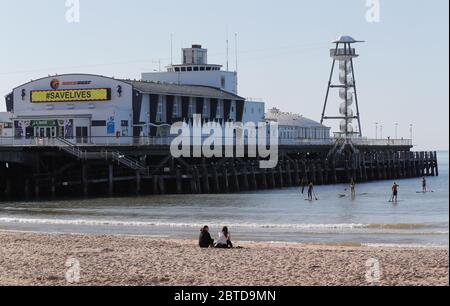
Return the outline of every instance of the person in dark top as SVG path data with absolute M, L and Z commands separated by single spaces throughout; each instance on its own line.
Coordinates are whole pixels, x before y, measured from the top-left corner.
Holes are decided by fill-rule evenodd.
M 426 177 L 423 177 L 422 182 L 422 191 L 423 193 L 427 193 L 428 191 L 427 185 L 427 181 Z
M 308 199 L 309 201 L 313 201 L 314 197 L 313 199 L 314 190 L 314 186 L 313 182 L 310 182 L 308 186 Z
M 391 202 L 395 202 L 394 203 L 398 202 L 398 191 L 400 186 L 396 183 L 395 182 L 392 188 L 392 191 L 393 193 Z
M 306 184 L 306 182 L 304 178 L 302 178 L 301 182 L 301 186 L 302 190 L 301 188 L 301 192 L 303 195 L 305 190 Z
M 200 248 L 205 248 L 214 247 L 214 241 L 211 236 L 209 232 L 209 228 L 208 226 L 204 226 L 201 230 L 200 236 L 199 239 L 199 244 Z
M 354 179 L 352 177 L 350 185 L 351 195 L 352 197 L 356 197 L 356 183 Z

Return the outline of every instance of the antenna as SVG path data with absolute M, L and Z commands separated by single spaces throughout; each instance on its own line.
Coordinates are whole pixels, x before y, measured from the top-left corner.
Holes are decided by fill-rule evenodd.
M 226 42 L 227 45 L 226 49 L 227 47 L 226 58 L 227 56 L 226 63 L 226 69 L 228 73 L 229 69 L 229 43 L 228 38 Z
M 161 59 L 157 59 L 159 60 L 152 60 L 152 64 L 158 64 L 158 68 L 159 66 L 158 71 L 159 72 L 161 72 Z
M 239 34 L 235 33 L 235 67 L 235 85 L 236 95 L 238 91 L 238 35 Z
M 237 74 L 238 68 L 238 35 L 239 34 L 235 33 L 235 62 L 236 60 L 235 65 L 235 70 Z
M 226 69 L 228 73 L 229 70 L 229 41 L 228 30 L 227 28 L 226 37 Z
M 173 35 L 171 32 L 170 36 L 171 44 L 171 65 L 173 65 Z

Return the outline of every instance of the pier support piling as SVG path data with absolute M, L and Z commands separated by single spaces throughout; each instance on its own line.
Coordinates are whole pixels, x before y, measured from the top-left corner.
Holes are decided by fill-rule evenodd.
M 141 191 L 141 173 L 138 169 L 136 172 L 136 195 L 140 195 Z
M 82 167 L 82 181 L 83 195 L 84 197 L 88 197 L 88 166 L 85 164 L 83 164 Z
M 113 164 L 109 164 L 108 167 L 108 194 L 111 198 L 114 194 L 114 168 Z
M 213 165 L 212 167 L 213 185 L 213 190 L 215 193 L 219 193 L 220 191 L 220 184 L 219 179 L 218 170 L 216 165 Z
M 178 167 L 176 170 L 176 190 L 177 194 L 182 194 L 183 192 L 183 185 L 181 171 Z

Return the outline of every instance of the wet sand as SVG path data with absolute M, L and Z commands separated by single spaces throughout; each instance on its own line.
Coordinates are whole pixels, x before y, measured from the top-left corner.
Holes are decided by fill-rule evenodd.
M 395 285 L 405 286 L 440 285 L 449 286 L 449 258 L 448 250 L 440 249 L 424 249 L 372 248 L 353 246 L 321 246 L 257 243 L 236 243 L 244 249 L 222 250 L 208 249 L 203 251 L 196 246 L 196 241 L 168 240 L 162 238 L 111 236 L 60 235 L 7 232 L 0 232 L 0 285 L 71 285 L 66 278 L 66 272 L 74 270 L 65 266 L 68 259 L 76 259 L 80 265 L 80 279 L 72 285 L 104 285 L 187 286 L 193 285 L 264 286 L 349 285 L 364 286 L 371 285 L 365 275 L 376 275 L 376 267 L 379 262 L 380 282 L 374 284 L 385 286 Z M 77 275 L 70 272 L 69 276 Z

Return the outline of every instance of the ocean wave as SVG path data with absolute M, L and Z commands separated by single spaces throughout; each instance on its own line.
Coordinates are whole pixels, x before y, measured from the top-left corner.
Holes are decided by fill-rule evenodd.
M 98 220 L 81 219 L 77 220 L 73 219 L 48 219 L 26 218 L 10 218 L 0 218 L 0 222 L 7 223 L 34 224 L 65 225 L 89 225 L 96 226 L 94 225 L 117 226 L 144 227 L 154 227 L 158 226 L 173 227 L 188 227 L 199 228 L 205 225 L 205 223 L 181 223 L 159 222 L 133 221 Z M 365 228 L 368 226 L 361 224 L 267 224 L 245 223 L 241 223 L 237 224 L 229 224 L 230 227 L 246 228 L 287 229 L 311 229 L 315 228 L 332 229 L 346 229 Z
M 371 224 L 366 226 L 369 229 L 385 229 L 404 230 L 424 229 L 430 227 L 429 225 L 421 224 Z
M 425 234 L 448 235 L 449 231 L 441 231 L 433 230 L 432 226 L 417 224 L 276 224 L 242 223 L 227 223 L 228 226 L 233 228 L 252 229 L 295 230 L 309 232 L 348 232 L 361 230 L 362 231 L 371 231 L 387 233 L 389 231 L 394 233 L 407 232 L 411 230 L 415 230 L 414 234 Z M 200 228 L 206 224 L 215 225 L 211 221 L 203 223 L 183 223 L 136 221 L 103 220 L 97 219 L 53 219 L 31 218 L 5 217 L 0 219 L 0 223 L 13 224 L 53 225 L 91 226 L 135 227 L 157 227 L 180 228 Z M 416 231 L 423 230 L 419 233 Z
M 375 248 L 382 248 L 382 249 L 386 248 L 415 249 L 441 249 L 448 250 L 450 246 L 446 245 L 442 244 L 443 245 L 437 244 L 398 244 L 378 243 L 363 243 L 360 245 L 364 247 Z

